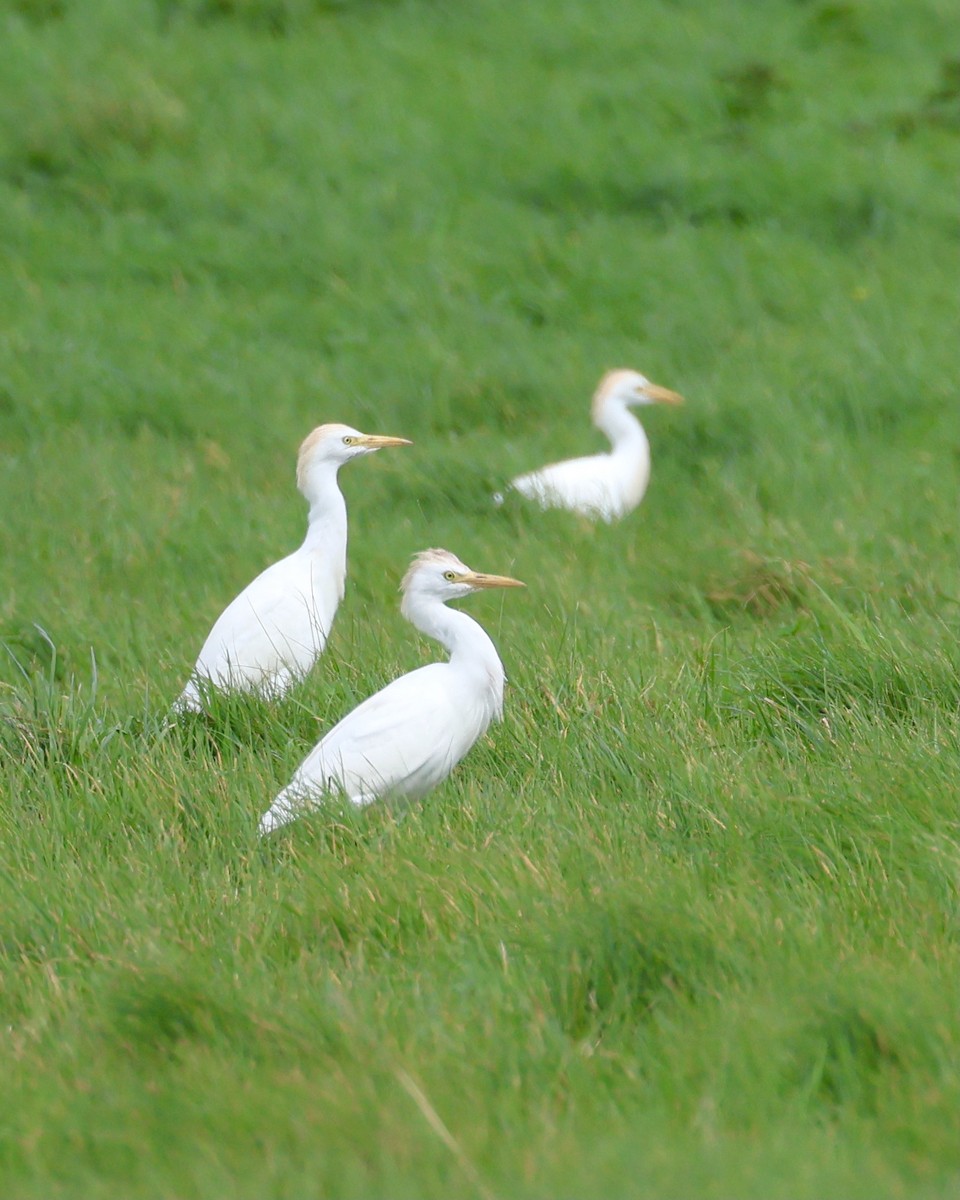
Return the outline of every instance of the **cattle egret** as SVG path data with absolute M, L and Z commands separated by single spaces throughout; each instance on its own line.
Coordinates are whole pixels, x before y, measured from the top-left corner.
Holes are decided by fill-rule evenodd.
M 308 672 L 324 648 L 339 603 L 343 596 L 346 570 L 347 516 L 344 498 L 338 486 L 338 469 L 347 461 L 382 448 L 412 444 L 402 438 L 364 434 L 343 424 L 324 424 L 313 430 L 301 444 L 297 467 L 297 487 L 309 504 L 308 529 L 301 548 L 261 572 L 228 606 L 215 623 L 202 648 L 192 674 L 174 707 L 179 711 L 202 709 L 204 691 L 211 686 L 227 690 L 256 691 L 276 697 Z
M 633 406 L 657 403 L 676 405 L 684 401 L 679 394 L 654 384 L 635 371 L 622 369 L 608 372 L 602 378 L 594 395 L 591 412 L 593 424 L 610 439 L 611 452 L 559 462 L 515 478 L 509 486 L 543 508 L 564 508 L 609 523 L 619 519 L 638 506 L 646 490 L 650 474 L 650 453 L 648 440 L 640 423 L 628 409 Z
M 360 807 L 382 796 L 421 796 L 443 780 L 503 711 L 504 669 L 493 642 L 480 625 L 464 613 L 446 608 L 446 603 L 481 589 L 525 586 L 517 580 L 502 576 L 476 573 L 448 551 L 433 548 L 417 555 L 402 582 L 402 613 L 416 628 L 449 650 L 449 662 L 426 665 L 395 680 L 352 711 L 320 740 L 259 822 L 260 834 L 266 834 L 318 806 L 324 795 L 343 795 Z

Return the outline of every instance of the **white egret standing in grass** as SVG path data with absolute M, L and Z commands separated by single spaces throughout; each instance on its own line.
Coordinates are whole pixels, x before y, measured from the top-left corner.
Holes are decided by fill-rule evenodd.
M 268 833 L 317 806 L 324 795 L 343 795 L 360 807 L 382 796 L 421 796 L 443 780 L 493 722 L 502 716 L 504 669 L 493 642 L 479 624 L 464 613 L 446 608 L 446 603 L 481 589 L 525 586 L 513 578 L 474 572 L 449 551 L 433 548 L 417 555 L 403 580 L 401 612 L 416 628 L 449 650 L 449 662 L 429 664 L 398 678 L 354 709 L 320 740 L 259 822 L 260 834 Z
M 610 452 L 558 462 L 515 478 L 509 486 L 543 508 L 563 508 L 610 523 L 624 516 L 639 504 L 646 490 L 650 475 L 650 448 L 644 429 L 629 409 L 634 406 L 657 403 L 680 404 L 684 400 L 679 394 L 654 384 L 636 371 L 621 369 L 608 372 L 601 379 L 593 398 L 591 415 L 594 425 L 609 438 L 612 448 Z
M 364 434 L 344 424 L 324 424 L 313 430 L 301 444 L 297 467 L 297 486 L 309 504 L 308 529 L 301 548 L 264 570 L 225 609 L 206 638 L 190 679 L 174 706 L 179 711 L 201 709 L 204 690 L 212 686 L 226 690 L 259 691 L 276 697 L 309 671 L 324 648 L 344 589 L 346 571 L 347 517 L 345 501 L 338 485 L 338 469 L 347 461 L 383 448 L 411 444 L 403 438 Z

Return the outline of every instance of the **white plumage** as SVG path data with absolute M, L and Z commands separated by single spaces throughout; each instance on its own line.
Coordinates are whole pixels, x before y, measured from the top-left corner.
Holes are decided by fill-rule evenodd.
M 264 570 L 228 606 L 215 623 L 203 645 L 189 681 L 173 707 L 179 711 L 201 709 L 205 690 L 211 686 L 228 690 L 259 691 L 276 697 L 309 671 L 325 646 L 344 589 L 346 570 L 347 518 L 345 502 L 338 485 L 337 472 L 346 461 L 384 447 L 410 444 L 406 439 L 364 434 L 343 424 L 327 424 L 314 429 L 300 446 L 297 469 L 297 487 L 309 503 L 308 528 L 304 542 L 296 551 Z
M 359 807 L 383 796 L 420 796 L 443 780 L 503 711 L 504 669 L 492 641 L 478 623 L 464 613 L 446 608 L 446 603 L 480 589 L 525 586 L 512 578 L 476 573 L 446 550 L 427 550 L 416 556 L 403 581 L 401 611 L 421 632 L 441 643 L 450 653 L 449 662 L 430 664 L 398 678 L 357 707 L 326 734 L 298 768 L 290 784 L 280 792 L 260 822 L 260 834 L 266 834 L 317 806 L 325 794 L 342 794 Z
M 540 508 L 565 508 L 590 518 L 612 523 L 637 507 L 646 491 L 650 474 L 650 453 L 648 440 L 639 421 L 629 410 L 631 406 L 656 403 L 679 404 L 683 400 L 679 394 L 654 384 L 634 370 L 614 370 L 604 375 L 593 397 L 592 423 L 609 438 L 612 448 L 610 452 L 558 462 L 515 478 L 509 486 L 539 504 Z

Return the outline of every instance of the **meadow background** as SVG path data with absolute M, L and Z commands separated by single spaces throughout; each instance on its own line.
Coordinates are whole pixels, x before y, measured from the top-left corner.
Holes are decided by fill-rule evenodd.
M 949 0 L 590 0 L 433 0 L 5 0 L 0 6 L 0 947 L 0 1192 L 6 1197 L 649 1198 L 953 1197 L 960 1194 L 960 747 L 957 341 L 959 76 L 956 11 Z M 392 676 L 439 655 L 398 617 L 396 588 L 410 553 L 439 544 L 478 569 L 519 575 L 528 591 L 467 602 L 499 646 L 510 679 L 505 718 L 439 790 L 409 810 L 324 811 L 261 846 L 255 821 L 320 732 Z M 325 658 L 284 703 L 224 703 L 207 720 L 169 729 L 164 718 L 215 615 L 258 570 L 299 543 L 306 515 L 292 478 L 299 439 L 329 419 L 416 441 L 343 470 L 351 524 L 348 590 Z M 613 529 L 488 500 L 512 473 L 600 444 L 586 415 L 593 383 L 607 366 L 632 366 L 688 397 L 684 409 L 648 412 L 654 476 L 642 509 Z

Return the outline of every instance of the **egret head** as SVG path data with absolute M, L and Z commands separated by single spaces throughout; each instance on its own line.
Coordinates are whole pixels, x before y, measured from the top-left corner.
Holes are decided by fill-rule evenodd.
M 595 421 L 609 405 L 619 404 L 625 406 L 632 406 L 659 403 L 674 405 L 683 404 L 683 397 L 677 393 L 653 383 L 636 371 L 625 369 L 618 369 L 607 372 L 602 378 L 593 397 L 592 414 Z
M 371 453 L 381 448 L 412 444 L 405 438 L 365 434 L 344 424 L 333 423 L 318 426 L 305 438 L 300 447 L 297 466 L 297 486 L 305 495 L 309 487 L 309 480 L 314 471 L 335 472 L 350 459 Z
M 401 583 L 401 590 L 404 595 L 403 607 L 417 598 L 438 599 L 443 602 L 459 599 L 476 591 L 485 589 L 523 587 L 524 583 L 509 577 L 475 572 L 450 552 L 442 549 L 427 549 L 415 556 Z

